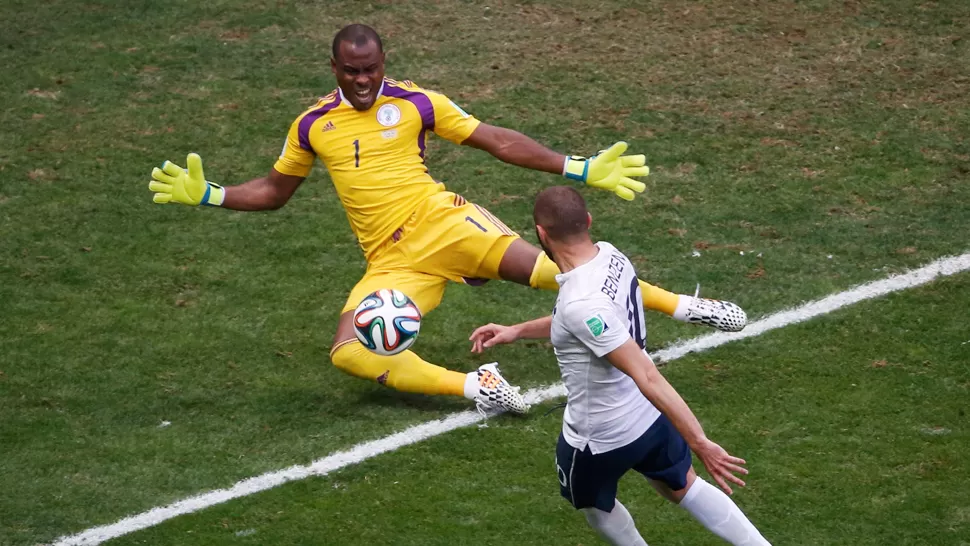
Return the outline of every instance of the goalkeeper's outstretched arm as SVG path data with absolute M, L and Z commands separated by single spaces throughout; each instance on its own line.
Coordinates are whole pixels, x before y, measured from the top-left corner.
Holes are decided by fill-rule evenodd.
M 275 210 L 285 205 L 305 178 L 290 175 L 286 175 L 272 169 L 268 176 L 251 180 L 242 184 L 225 188 L 226 194 L 222 207 L 234 210 L 248 211 Z
M 463 143 L 488 152 L 495 157 L 507 163 L 535 170 L 563 175 L 571 180 L 614 192 L 618 196 L 626 200 L 632 200 L 636 194 L 645 190 L 645 184 L 632 178 L 649 175 L 649 168 L 645 166 L 645 155 L 623 155 L 627 148 L 626 142 L 619 142 L 593 157 L 568 156 L 552 151 L 529 137 L 513 130 L 481 123 Z
M 514 165 L 539 171 L 555 174 L 562 174 L 564 164 L 566 156 L 549 149 L 531 138 L 519 132 L 505 128 L 481 123 L 475 130 L 462 144 L 486 151 L 501 161 Z
M 224 188 L 205 179 L 201 158 L 195 153 L 188 155 L 185 169 L 167 160 L 161 168 L 153 168 L 149 190 L 156 193 L 153 198 L 154 203 L 164 204 L 173 202 L 192 206 L 207 205 L 245 211 L 274 210 L 282 207 L 290 198 L 305 178 L 280 173 L 275 168 L 271 170 L 268 176 L 251 180 L 239 185 Z

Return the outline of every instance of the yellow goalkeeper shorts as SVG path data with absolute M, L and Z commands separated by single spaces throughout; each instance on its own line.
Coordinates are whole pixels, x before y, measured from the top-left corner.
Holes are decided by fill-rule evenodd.
M 408 221 L 395 232 L 393 236 L 375 251 L 363 277 L 351 291 L 342 313 L 355 309 L 364 297 L 378 289 L 389 288 L 402 291 L 415 302 L 422 314 L 430 313 L 440 302 L 448 280 L 470 284 L 480 284 L 489 279 L 498 279 L 499 258 L 519 235 L 482 207 L 468 202 L 462 197 L 451 192 L 441 192 L 427 198 L 417 209 Z

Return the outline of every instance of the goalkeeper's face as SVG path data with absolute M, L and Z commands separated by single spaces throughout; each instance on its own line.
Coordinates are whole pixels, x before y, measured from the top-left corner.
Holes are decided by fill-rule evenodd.
M 352 42 L 347 41 L 340 44 L 338 57 L 331 59 L 331 66 L 339 86 L 344 96 L 354 108 L 360 111 L 368 110 L 375 102 L 384 78 L 384 64 L 385 56 L 378 44 L 371 41 L 361 45 L 356 45 Z

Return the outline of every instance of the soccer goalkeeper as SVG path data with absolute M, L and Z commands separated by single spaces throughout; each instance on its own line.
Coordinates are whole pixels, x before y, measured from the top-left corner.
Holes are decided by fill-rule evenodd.
M 629 200 L 646 187 L 634 178 L 648 175 L 644 155 L 624 155 L 627 145 L 621 142 L 590 158 L 560 155 L 518 132 L 480 122 L 442 94 L 384 76 L 384 51 L 379 35 L 371 28 L 357 23 L 341 29 L 333 39 L 331 66 L 339 87 L 293 121 L 282 152 L 268 176 L 226 188 L 206 181 L 199 155 L 189 154 L 186 170 L 168 161 L 153 170 L 149 187 L 156 203 L 217 206 L 246 211 L 277 209 L 285 204 L 308 175 L 317 156 L 325 164 L 369 265 L 364 275 L 351 292 L 341 312 L 330 355 L 333 364 L 342 371 L 407 392 L 464 396 L 481 405 L 524 413 L 528 406 L 491 363 L 467 375 L 427 362 L 409 350 L 395 356 L 378 356 L 357 342 L 352 325 L 353 310 L 366 295 L 380 288 L 397 288 L 412 298 L 425 316 L 440 303 L 448 280 L 473 284 L 499 278 L 542 289 L 557 290 L 558 267 L 538 248 L 524 241 L 488 211 L 445 189 L 430 176 L 424 162 L 427 133 L 431 131 L 450 141 L 484 150 L 502 161 L 527 168 L 562 175 L 571 180 L 615 193 L 620 198 Z M 644 305 L 684 321 L 701 323 L 727 330 L 742 329 L 747 317 L 735 304 L 674 294 L 640 280 Z

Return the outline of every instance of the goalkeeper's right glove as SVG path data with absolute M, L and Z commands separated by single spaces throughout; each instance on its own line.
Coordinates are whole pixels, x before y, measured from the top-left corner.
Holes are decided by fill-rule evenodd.
M 221 206 L 225 197 L 225 189 L 218 185 L 205 180 L 201 158 L 198 154 L 190 153 L 187 157 L 187 170 L 180 167 L 169 161 L 165 161 L 161 168 L 154 168 L 152 172 L 152 180 L 149 184 L 150 191 L 155 192 L 153 199 L 154 203 L 163 204 L 174 202 L 194 206 L 201 204 L 211 206 Z

